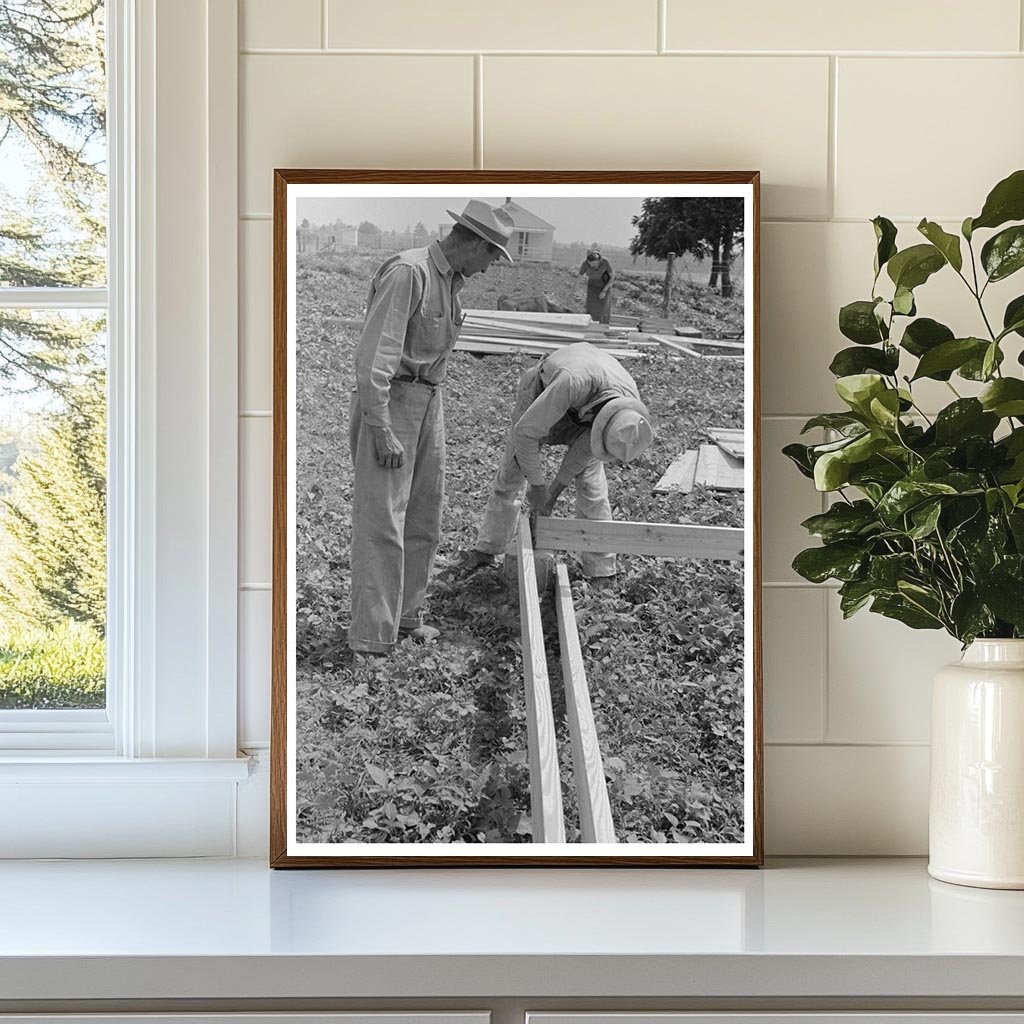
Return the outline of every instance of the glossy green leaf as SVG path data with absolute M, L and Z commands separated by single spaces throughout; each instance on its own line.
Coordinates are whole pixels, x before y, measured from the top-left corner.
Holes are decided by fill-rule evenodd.
M 998 416 L 987 412 L 977 398 L 964 398 L 952 402 L 939 412 L 935 418 L 934 425 L 936 442 L 941 445 L 954 444 L 973 436 L 990 436 L 998 424 Z
M 934 500 L 917 507 L 911 514 L 912 527 L 908 532 L 910 537 L 916 540 L 923 540 L 935 531 L 942 509 L 941 502 Z
M 971 240 L 973 232 L 972 223 L 973 225 L 973 218 L 969 217 L 964 219 L 961 226 L 961 232 L 964 238 L 969 241 Z
M 888 524 L 896 524 L 900 517 L 918 505 L 932 498 L 944 495 L 952 495 L 957 493 L 957 488 L 949 484 L 932 481 L 918 481 L 903 479 L 894 483 L 884 495 L 877 508 L 879 514 Z
M 1002 568 L 980 579 L 977 586 L 978 596 L 998 618 L 1010 623 L 1020 629 L 1024 629 L 1024 579 L 1013 575 Z
M 994 186 L 986 198 L 981 213 L 970 221 L 970 232 L 981 228 L 995 228 L 1008 221 L 1024 220 L 1024 170 L 1017 170 Z
M 1007 306 L 1004 312 L 1003 321 L 1004 333 L 1014 332 L 1024 337 L 1024 294 L 1012 300 Z
M 875 531 L 881 527 L 870 501 L 861 500 L 852 503 L 836 502 L 826 512 L 808 518 L 801 524 L 809 533 L 822 539 L 825 544 L 832 543 Z
M 956 370 L 973 357 L 982 358 L 988 343 L 978 338 L 958 338 L 941 343 L 928 351 L 921 357 L 912 379 L 917 380 L 926 377 L 940 379 L 937 375 L 945 371 Z
M 1001 418 L 1024 415 L 1024 380 L 1017 378 L 1005 377 L 991 382 L 981 393 L 979 398 L 983 408 Z
M 830 578 L 845 580 L 854 579 L 864 563 L 866 558 L 859 545 L 845 542 L 802 550 L 793 560 L 792 567 L 802 577 L 816 583 L 820 583 Z
M 964 362 L 957 370 L 957 375 L 967 380 L 980 381 L 986 381 L 990 379 L 994 370 L 986 373 L 984 365 L 985 356 L 988 352 L 988 344 L 986 343 L 985 348 Z M 994 363 L 996 368 L 1003 362 L 1004 354 L 1001 349 L 997 348 L 994 353 Z
M 941 620 L 930 614 L 922 611 L 913 605 L 905 598 L 901 596 L 877 596 L 872 603 L 871 610 L 888 618 L 894 619 L 914 629 L 935 629 L 944 628 Z
M 841 430 L 857 425 L 863 425 L 863 419 L 850 413 L 829 413 L 818 415 L 806 421 L 801 430 L 801 435 L 815 428 L 821 428 Z
M 842 307 L 839 313 L 838 326 L 843 336 L 858 344 L 865 345 L 877 344 L 887 338 L 887 334 L 883 326 L 875 316 L 876 301 L 857 300 Z
M 894 346 L 885 346 L 884 348 L 852 347 L 840 350 L 833 359 L 829 367 L 830 371 L 837 377 L 842 377 L 862 373 L 871 369 L 890 376 L 896 373 L 899 365 L 899 350 Z
M 945 342 L 955 338 L 953 331 L 945 325 L 926 317 L 921 317 L 908 324 L 899 345 L 914 356 L 921 357 L 930 350 Z
M 872 219 L 872 223 L 876 238 L 876 248 L 874 264 L 875 278 L 879 275 L 881 269 L 897 251 L 895 241 L 897 234 L 897 228 L 891 221 L 880 215 Z
M 812 479 L 814 474 L 813 467 L 813 462 L 810 456 L 810 451 L 809 446 L 797 443 L 792 443 L 785 446 L 782 450 L 782 454 L 793 462 L 804 476 Z
M 842 451 L 827 452 L 815 461 L 813 475 L 816 489 L 824 492 L 836 490 L 842 486 L 849 479 L 850 463 L 845 459 Z
M 895 313 L 904 316 L 913 316 L 916 312 L 916 308 L 913 291 L 903 286 L 899 286 L 895 291 L 892 303 L 892 308 Z
M 1004 230 L 987 241 L 981 251 L 981 263 L 990 281 L 997 281 L 1004 279 L 1024 267 L 1024 225 L 1015 225 Z
M 912 290 L 927 281 L 930 276 L 945 266 L 946 261 L 942 254 L 931 244 L 919 244 L 899 251 L 889 260 L 886 269 L 890 278 L 896 286 Z
M 866 414 L 872 399 L 886 390 L 886 386 L 883 378 L 876 374 L 867 373 L 852 375 L 838 379 L 835 384 L 838 395 L 855 411 Z
M 942 255 L 946 261 L 958 271 L 962 270 L 962 257 L 959 237 L 948 233 L 938 224 L 923 218 L 917 229 L 929 240 Z
M 901 401 L 897 390 L 888 390 L 872 399 L 869 405 L 869 410 L 874 420 L 887 430 L 895 430 L 898 424 Z
M 971 592 L 962 592 L 956 596 L 951 607 L 950 616 L 956 627 L 956 635 L 964 642 L 969 642 L 978 637 L 987 635 L 995 628 L 995 621 L 991 612 L 976 594 Z

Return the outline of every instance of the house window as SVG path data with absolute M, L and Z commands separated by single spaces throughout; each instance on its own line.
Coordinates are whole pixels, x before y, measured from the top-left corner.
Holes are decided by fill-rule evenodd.
M 520 256 L 524 256 L 529 254 L 529 233 L 525 231 L 517 231 L 518 247 L 517 254 Z
M 111 731 L 107 709 L 107 543 L 108 228 L 106 4 L 101 0 L 4 0 L 0 10 L 0 225 L 0 745 L 31 746 L 30 736 L 43 732 L 76 737 L 73 746 L 105 746 Z

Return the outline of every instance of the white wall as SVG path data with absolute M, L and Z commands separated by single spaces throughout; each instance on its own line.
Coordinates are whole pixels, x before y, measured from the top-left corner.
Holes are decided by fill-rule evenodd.
M 777 454 L 808 414 L 836 406 L 826 365 L 841 343 L 834 325 L 839 305 L 869 294 L 873 234 L 866 220 L 881 211 L 910 233 L 921 216 L 956 222 L 978 210 L 989 185 L 1024 162 L 1024 84 L 1020 0 L 903 0 L 863 0 L 852 6 L 797 0 L 762 5 L 751 0 L 587 0 L 424 3 L 420 0 L 241 0 L 240 108 L 241 252 L 241 745 L 263 747 L 268 737 L 271 479 L 271 178 L 274 166 L 761 169 L 763 188 L 762 278 L 766 803 L 768 853 L 925 853 L 929 683 L 934 668 L 958 655 L 957 643 L 938 634 L 914 632 L 872 615 L 842 622 L 833 592 L 802 584 L 788 565 L 805 540 L 798 521 L 822 507 L 819 498 Z M 941 276 L 918 292 L 922 310 L 973 325 L 966 303 Z M 248 830 L 262 853 L 261 824 L 251 820 Z

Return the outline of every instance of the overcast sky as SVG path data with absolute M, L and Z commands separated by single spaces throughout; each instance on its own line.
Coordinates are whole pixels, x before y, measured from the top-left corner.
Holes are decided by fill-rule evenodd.
M 562 244 L 576 242 L 627 246 L 635 233 L 630 220 L 640 209 L 642 198 L 551 198 L 533 197 L 522 199 L 512 196 L 521 205 L 555 226 L 555 241 Z M 383 229 L 400 231 L 421 221 L 433 233 L 439 224 L 452 222 L 445 209 L 451 209 L 461 213 L 467 202 L 465 198 L 440 199 L 432 198 L 304 198 L 297 200 L 299 221 L 307 217 L 314 224 L 332 223 L 339 219 L 355 225 L 367 219 Z

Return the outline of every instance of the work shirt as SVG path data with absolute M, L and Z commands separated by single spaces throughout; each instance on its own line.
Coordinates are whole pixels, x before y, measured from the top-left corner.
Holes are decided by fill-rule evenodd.
M 448 357 L 455 343 L 462 317 L 458 294 L 465 280 L 462 274 L 453 270 L 436 240 L 425 248 L 410 249 L 392 256 L 379 267 L 371 282 L 362 334 L 355 353 L 355 376 L 364 423 L 375 426 L 390 426 L 389 404 L 391 379 L 397 376 L 411 376 L 438 386 L 445 378 Z
M 629 397 L 639 400 L 639 391 L 633 378 L 615 358 L 589 343 L 575 343 L 558 350 L 543 359 L 539 366 L 528 372 L 536 375 L 537 396 L 513 425 L 512 436 L 516 460 L 530 485 L 545 484 L 541 458 L 542 444 L 566 444 L 568 449 L 556 476 L 558 482 L 567 486 L 594 458 L 590 443 L 591 426 L 600 406 L 615 398 Z

